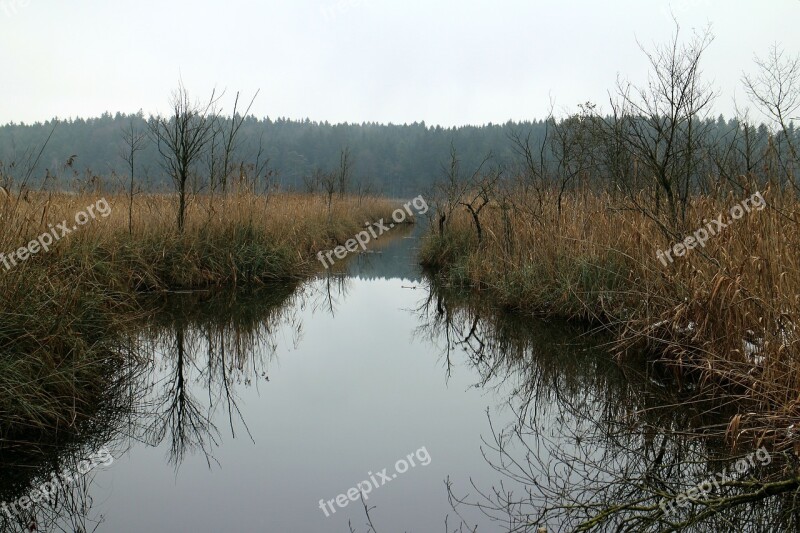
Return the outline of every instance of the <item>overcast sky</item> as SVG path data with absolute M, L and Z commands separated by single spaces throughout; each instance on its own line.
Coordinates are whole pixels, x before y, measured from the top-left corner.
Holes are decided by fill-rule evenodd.
M 584 100 L 604 104 L 619 75 L 637 82 L 646 76 L 646 59 L 636 45 L 667 41 L 673 29 L 672 11 L 686 34 L 710 24 L 716 37 L 707 54 L 702 71 L 720 92 L 715 112 L 732 114 L 734 94 L 744 101 L 740 80 L 743 71 L 752 69 L 753 54 L 763 54 L 777 41 L 793 54 L 800 52 L 800 0 L 581 0 L 274 0 L 270 1 L 150 0 L 0 0 L 0 64 L 2 68 L 0 123 L 45 120 L 53 117 L 96 116 L 104 112 L 166 112 L 168 99 L 180 76 L 192 94 L 207 95 L 213 87 L 246 94 L 262 90 L 252 111 L 257 116 L 300 118 L 336 122 L 425 122 L 444 125 L 478 124 L 545 117 L 552 95 L 559 110 L 571 110 Z

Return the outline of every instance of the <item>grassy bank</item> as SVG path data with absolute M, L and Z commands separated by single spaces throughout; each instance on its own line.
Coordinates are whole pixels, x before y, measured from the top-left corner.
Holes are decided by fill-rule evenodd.
M 188 207 L 184 232 L 176 231 L 176 199 L 166 195 L 138 195 L 129 213 L 128 197 L 103 194 L 30 194 L 26 198 L 0 197 L 0 253 L 0 332 L 0 446 L 22 440 L 37 441 L 60 430 L 73 431 L 83 419 L 90 419 L 118 381 L 127 352 L 124 340 L 126 331 L 140 312 L 136 296 L 144 292 L 250 285 L 274 281 L 296 281 L 310 275 L 319 268 L 315 253 L 345 242 L 370 221 L 389 216 L 395 205 L 380 199 L 334 198 L 330 209 L 322 196 L 297 195 L 198 197 Z M 36 253 L 14 252 L 24 246 Z
M 616 336 L 619 357 L 628 357 L 644 353 L 666 364 L 679 383 L 690 381 L 702 385 L 705 393 L 742 404 L 739 414 L 732 417 L 726 434 L 734 440 L 747 436 L 789 444 L 787 429 L 800 415 L 797 392 L 800 388 L 800 352 L 793 323 L 800 317 L 800 256 L 796 253 L 800 242 L 800 205 L 791 195 L 765 191 L 766 209 L 748 212 L 708 239 L 705 245 L 662 261 L 657 255 L 721 214 L 726 214 L 745 196 L 697 197 L 690 202 L 684 230 L 670 235 L 655 221 L 609 195 L 581 191 L 564 197 L 560 215 L 554 195 L 539 205 L 538 200 L 519 191 L 512 208 L 490 203 L 480 215 L 483 237 L 479 244 L 473 219 L 464 211 L 449 219 L 442 233 L 436 229 L 426 237 L 421 253 L 422 264 L 435 269 L 447 283 L 469 287 L 511 310 L 593 321 L 608 327 Z
M 185 289 L 273 280 L 293 280 L 305 278 L 316 268 L 313 254 L 343 242 L 359 230 L 365 222 L 388 216 L 393 208 L 386 200 L 335 198 L 329 211 L 325 199 L 319 196 L 281 194 L 271 196 L 243 195 L 198 199 L 189 204 L 184 232 L 176 230 L 176 198 L 166 195 L 138 195 L 131 211 L 131 228 L 129 232 L 129 208 L 127 198 L 97 194 L 69 195 L 37 195 L 32 201 L 7 202 L 6 229 L 0 237 L 0 251 L 11 252 L 35 239 L 63 220 L 72 228 L 77 213 L 86 212 L 101 199 L 107 200 L 108 209 L 94 206 L 95 216 L 53 244 L 51 251 L 38 253 L 4 274 L 2 283 L 25 278 L 31 270 L 59 268 L 74 269 L 72 276 L 89 275 L 123 290 Z

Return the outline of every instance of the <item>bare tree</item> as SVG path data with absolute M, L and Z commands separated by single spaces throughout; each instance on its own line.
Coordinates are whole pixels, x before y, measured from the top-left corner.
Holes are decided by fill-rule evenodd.
M 315 194 L 321 186 L 320 177 L 320 173 L 317 168 L 317 170 L 311 173 L 303 174 L 302 179 L 305 192 L 309 194 Z
M 337 179 L 338 192 L 340 197 L 344 197 L 347 190 L 352 172 L 353 162 L 350 149 L 346 146 L 340 153 L 340 162 L 336 177 Z
M 173 180 L 179 195 L 179 206 L 177 222 L 179 231 L 183 233 L 187 200 L 186 185 L 197 163 L 211 139 L 214 125 L 213 117 L 218 99 L 214 90 L 206 103 L 200 103 L 191 100 L 188 90 L 181 82 L 171 99 L 171 115 L 167 117 L 160 116 L 151 118 L 148 124 L 151 135 L 157 146 L 162 159 L 162 166 Z
M 656 46 L 652 52 L 642 48 L 652 68 L 647 85 L 636 87 L 629 83 L 619 83 L 616 100 L 611 102 L 615 122 L 606 129 L 615 135 L 648 178 L 653 180 L 654 190 L 655 215 L 640 204 L 636 205 L 655 218 L 661 207 L 661 194 L 665 197 L 669 222 L 673 228 L 684 219 L 690 191 L 697 176 L 696 169 L 705 135 L 705 121 L 715 95 L 709 85 L 701 82 L 700 60 L 713 39 L 709 30 L 695 35 L 685 45 L 680 42 L 680 27 L 676 24 L 676 29 L 670 42 L 666 45 Z M 637 191 L 630 189 L 631 197 Z
M 521 183 L 526 197 L 529 189 L 532 186 L 536 195 L 538 207 L 537 217 L 543 211 L 544 195 L 547 184 L 547 170 L 546 149 L 551 127 L 554 121 L 551 112 L 544 124 L 544 136 L 538 147 L 532 146 L 531 137 L 533 133 L 529 130 L 525 136 L 518 130 L 512 130 L 509 134 L 512 149 L 521 161 Z
M 792 115 L 800 109 L 800 55 L 792 57 L 787 57 L 784 51 L 777 44 L 772 46 L 766 58 L 762 59 L 757 57 L 755 61 L 758 70 L 755 75 L 743 75 L 743 81 L 746 91 L 760 110 L 776 123 L 782 134 L 782 138 L 788 145 L 791 161 L 797 164 L 798 154 L 794 130 L 791 123 Z M 791 170 L 787 170 L 787 175 L 792 176 Z M 797 188 L 797 184 L 792 180 L 793 185 Z
M 337 172 L 324 172 L 317 168 L 314 172 L 314 176 L 313 181 L 321 186 L 325 194 L 326 199 L 329 223 L 330 223 L 332 214 L 331 210 L 332 208 L 332 199 L 337 187 L 338 179 Z
M 432 196 L 434 205 L 434 210 L 438 215 L 438 225 L 440 237 L 444 235 L 446 228 L 458 206 L 462 205 L 470 211 L 475 222 L 475 210 L 479 212 L 482 206 L 475 204 L 483 199 L 482 189 L 480 181 L 483 169 L 492 156 L 491 152 L 483 159 L 471 176 L 465 177 L 461 171 L 461 163 L 454 145 L 451 145 L 449 163 L 442 166 L 443 179 L 435 184 Z M 468 203 L 463 203 L 466 194 L 471 188 L 477 192 L 477 196 L 473 196 Z M 476 229 L 480 236 L 479 222 Z
M 519 130 L 511 130 L 508 135 L 511 144 L 511 148 L 521 161 L 518 170 L 521 180 L 522 189 L 526 197 L 531 186 L 535 192 L 538 206 L 537 215 L 541 214 L 543 207 L 546 176 L 545 165 L 545 148 L 550 126 L 550 118 L 544 122 L 544 139 L 540 144 L 537 151 L 531 144 L 531 130 L 524 135 Z
M 237 91 L 233 111 L 230 121 L 229 128 L 223 134 L 223 159 L 221 181 L 223 195 L 227 192 L 227 184 L 229 176 L 233 169 L 233 161 L 234 154 L 238 146 L 238 139 L 240 130 L 251 109 L 253 104 L 259 93 L 257 90 L 243 114 L 238 114 L 239 99 L 240 95 Z
M 274 168 L 270 168 L 270 158 L 265 157 L 265 152 L 263 139 L 264 133 L 262 132 L 259 138 L 259 143 L 254 165 L 254 179 L 253 190 L 257 190 L 257 180 L 262 178 L 264 190 L 264 194 L 268 196 L 273 185 L 273 181 L 277 179 L 279 175 L 279 171 Z
M 569 187 L 573 185 L 581 175 L 585 174 L 593 166 L 591 141 L 591 129 L 590 124 L 593 119 L 594 105 L 588 102 L 581 105 L 581 112 L 552 125 L 554 133 L 550 140 L 550 147 L 554 162 L 554 174 L 558 182 L 557 211 L 560 221 L 563 198 Z
M 120 154 L 124 161 L 128 164 L 130 172 L 129 191 L 129 234 L 132 234 L 132 211 L 135 191 L 134 186 L 135 180 L 134 175 L 136 154 L 144 149 L 147 143 L 147 134 L 136 127 L 133 119 L 131 119 L 127 127 L 122 130 L 123 140 L 125 145 Z
M 475 227 L 478 244 L 482 244 L 483 240 L 483 232 L 480 217 L 482 211 L 491 201 L 494 195 L 496 186 L 502 175 L 502 170 L 498 168 L 479 175 L 476 174 L 470 182 L 470 192 L 458 203 L 465 207 L 471 216 Z
M 365 198 L 373 194 L 373 183 L 368 177 L 357 182 L 355 186 L 355 192 L 358 199 L 359 206 Z

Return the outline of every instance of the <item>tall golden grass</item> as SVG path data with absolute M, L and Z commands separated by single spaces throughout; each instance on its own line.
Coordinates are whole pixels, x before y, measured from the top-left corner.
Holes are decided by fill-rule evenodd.
M 740 402 L 739 414 L 731 418 L 726 434 L 734 441 L 746 437 L 789 445 L 790 426 L 800 419 L 800 333 L 795 330 L 800 311 L 800 204 L 791 194 L 770 190 L 762 191 L 768 207 L 761 211 L 753 210 L 708 240 L 704 248 L 698 247 L 664 267 L 655 254 L 674 245 L 656 223 L 636 209 L 626 209 L 608 195 L 583 190 L 566 197 L 559 217 L 554 196 L 546 199 L 541 215 L 520 192 L 512 210 L 491 204 L 482 218 L 485 239 L 479 246 L 473 223 L 465 212 L 452 219 L 443 235 L 433 232 L 428 235 L 422 249 L 422 263 L 440 269 L 447 280 L 488 294 L 506 308 L 595 321 L 615 331 L 619 358 L 645 353 L 667 364 L 679 381 L 691 380 L 703 386 L 703 391 L 725 401 Z M 731 193 L 725 198 L 695 197 L 687 215 L 685 236 L 744 199 Z
M 375 199 L 338 198 L 334 200 L 329 213 L 324 197 L 290 194 L 262 195 L 244 194 L 231 196 L 195 197 L 188 205 L 185 231 L 178 232 L 176 222 L 176 199 L 171 195 L 140 195 L 135 198 L 132 211 L 132 234 L 128 230 L 128 200 L 124 196 L 49 194 L 39 193 L 26 200 L 10 199 L 0 204 L 4 223 L 0 238 L 0 251 L 10 252 L 48 231 L 49 227 L 65 219 L 72 227 L 75 214 L 105 197 L 113 210 L 106 219 L 100 216 L 74 231 L 47 253 L 41 252 L 5 275 L 23 280 L 28 269 L 67 264 L 80 266 L 80 270 L 109 269 L 135 289 L 195 288 L 243 281 L 263 281 L 273 279 L 297 279 L 308 275 L 314 267 L 313 253 L 339 243 L 352 236 L 365 222 L 388 216 L 392 207 L 387 201 Z

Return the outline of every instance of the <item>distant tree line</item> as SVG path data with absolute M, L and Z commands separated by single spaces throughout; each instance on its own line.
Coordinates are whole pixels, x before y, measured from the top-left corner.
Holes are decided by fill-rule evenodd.
M 273 183 L 284 189 L 303 191 L 313 187 L 320 187 L 318 174 L 341 168 L 343 151 L 347 151 L 350 179 L 347 185 L 353 192 L 358 189 L 396 196 L 417 195 L 438 177 L 453 143 L 464 154 L 467 163 L 479 162 L 489 150 L 503 160 L 512 161 L 513 152 L 507 138 L 509 131 L 520 129 L 543 131 L 544 121 L 537 122 L 448 128 L 417 123 L 400 125 L 371 123 L 353 124 L 334 124 L 301 120 L 259 118 L 248 116 L 218 117 L 220 132 L 227 132 L 234 120 L 241 121 L 235 153 L 231 155 L 231 162 L 255 164 L 258 156 L 275 172 Z M 32 157 L 52 133 L 28 186 L 39 187 L 47 178 L 60 188 L 74 188 L 77 180 L 85 180 L 87 171 L 109 182 L 114 173 L 122 183 L 130 176 L 130 166 L 120 154 L 127 150 L 122 132 L 147 132 L 150 117 L 140 114 L 105 113 L 97 118 L 78 118 L 30 124 L 11 124 L 0 126 L 0 159 L 6 166 L 15 162 L 18 166 Z M 173 190 L 170 176 L 163 170 L 156 143 L 147 142 L 136 155 L 137 183 L 147 190 Z M 209 181 L 209 170 L 200 165 L 195 170 L 202 181 Z M 217 143 L 216 150 L 220 153 L 224 148 Z
M 349 186 L 394 196 L 412 196 L 428 188 L 442 173 L 452 146 L 457 149 L 461 164 L 466 168 L 477 167 L 490 152 L 494 161 L 510 169 L 522 163 L 528 171 L 535 165 L 571 156 L 571 152 L 585 150 L 588 139 L 577 138 L 572 131 L 581 122 L 582 113 L 564 119 L 446 128 L 418 123 L 398 125 L 369 123 L 357 124 L 333 124 L 299 120 L 242 117 L 236 161 L 255 164 L 261 147 L 261 163 L 267 162 L 276 175 L 273 183 L 281 188 L 301 191 L 315 186 L 315 173 L 332 171 L 341 166 L 342 150 L 348 150 L 351 179 Z M 126 149 L 123 132 L 148 132 L 148 117 L 140 114 L 106 113 L 96 118 L 80 118 L 31 124 L 10 124 L 0 127 L 0 160 L 4 166 L 25 162 L 52 135 L 28 184 L 36 188 L 51 179 L 50 187 L 73 189 L 90 174 L 112 186 L 112 174 L 117 175 L 119 183 L 129 183 L 130 165 L 121 155 Z M 746 166 L 756 166 L 771 142 L 781 145 L 782 132 L 777 135 L 765 124 L 754 124 L 741 119 L 720 117 L 696 122 L 698 136 L 715 142 L 738 137 L 739 146 L 725 154 L 725 158 L 744 157 Z M 171 178 L 162 168 L 156 143 L 148 142 L 139 145 L 136 161 L 136 183 L 146 190 L 173 190 Z M 565 180 L 582 165 L 574 163 L 568 170 L 564 164 L 559 171 Z M 799 143 L 800 138 L 794 124 L 788 121 L 788 133 Z M 222 116 L 221 121 L 229 126 L 234 119 Z M 557 133 L 560 137 L 558 147 L 551 142 Z M 520 150 L 526 143 L 531 149 L 530 154 Z M 545 143 L 544 154 L 539 150 Z

